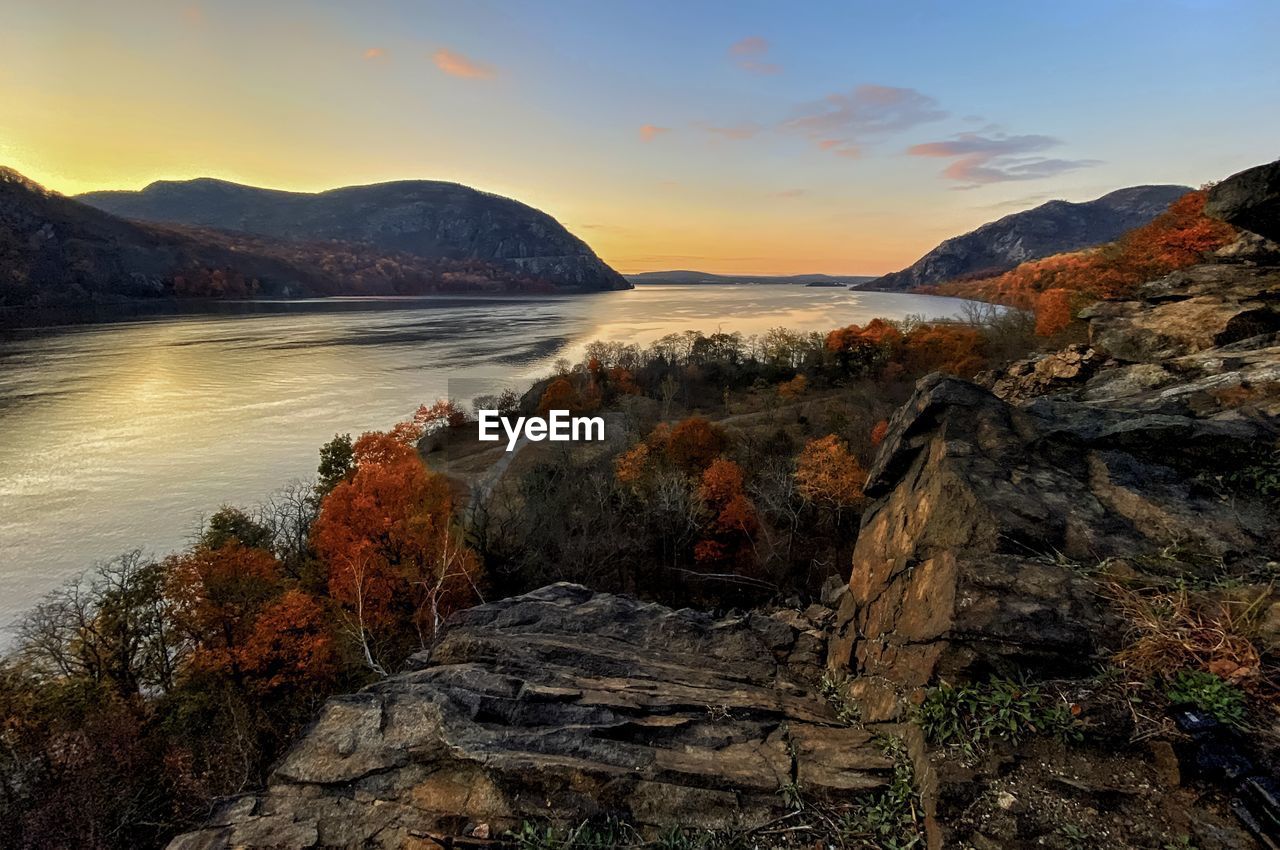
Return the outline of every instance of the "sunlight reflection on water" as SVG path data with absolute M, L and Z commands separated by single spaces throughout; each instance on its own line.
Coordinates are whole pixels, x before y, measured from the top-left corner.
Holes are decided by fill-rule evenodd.
M 957 315 L 961 300 L 792 286 L 644 286 L 628 292 L 534 298 L 374 300 L 242 305 L 243 314 L 172 316 L 141 321 L 17 332 L 0 341 L 0 624 L 7 624 L 55 585 L 93 563 L 137 546 L 160 554 L 186 543 L 203 516 L 225 503 L 254 504 L 291 479 L 313 475 L 318 447 L 336 433 L 383 428 L 445 392 L 450 379 L 490 393 L 508 385 L 521 390 L 560 356 L 576 359 L 593 338 L 646 343 L 667 333 L 690 329 L 761 333 L 774 326 L 817 331 L 880 317 Z

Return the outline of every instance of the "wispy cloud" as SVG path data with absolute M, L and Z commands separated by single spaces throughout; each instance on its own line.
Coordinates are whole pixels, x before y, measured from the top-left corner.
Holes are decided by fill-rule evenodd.
M 738 41 L 731 45 L 728 51 L 730 59 L 741 69 L 750 73 L 767 75 L 776 74 L 782 70 L 780 65 L 768 60 L 770 45 L 765 38 L 758 36 L 749 36 Z
M 801 197 L 807 194 L 807 190 L 800 188 L 795 188 L 778 191 L 774 193 L 774 197 L 788 199 Z
M 364 59 L 370 61 L 375 61 L 385 58 L 386 52 L 384 49 L 376 47 L 371 47 L 364 51 L 363 56 Z
M 651 124 L 644 124 L 639 129 L 639 135 L 642 141 L 647 142 L 652 141 L 659 136 L 670 132 L 670 128 L 658 126 Z
M 911 156 L 954 159 L 942 172 L 943 177 L 961 184 L 958 188 L 970 188 L 993 183 L 1040 179 L 1100 164 L 1099 160 L 1051 158 L 1039 155 L 1060 145 L 1061 141 L 1051 136 L 962 133 L 948 140 L 914 145 L 906 151 Z
M 752 138 L 759 134 L 763 128 L 759 125 L 754 123 L 746 123 L 738 125 L 724 126 L 713 125 L 705 122 L 701 122 L 694 125 L 710 134 L 729 140 L 744 140 Z
M 802 106 L 795 117 L 783 123 L 784 128 L 807 135 L 822 149 L 844 157 L 856 158 L 861 155 L 863 144 L 948 116 L 935 99 L 914 89 L 879 85 L 864 84 L 848 92 L 834 93 L 819 101 Z
M 436 66 L 443 72 L 452 76 L 471 79 L 489 79 L 496 76 L 496 69 L 489 65 L 477 62 L 457 52 L 444 48 L 440 48 L 433 54 L 432 58 Z
M 1031 135 L 1009 136 L 1005 135 L 987 136 L 971 133 L 963 133 L 949 140 L 915 145 L 908 149 L 909 155 L 929 157 L 956 157 L 982 155 L 991 158 L 1007 155 L 1031 153 L 1048 149 L 1061 144 L 1058 139 L 1043 135 Z

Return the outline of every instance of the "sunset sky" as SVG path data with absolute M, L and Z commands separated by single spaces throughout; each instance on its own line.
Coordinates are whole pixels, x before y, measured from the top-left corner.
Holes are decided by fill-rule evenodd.
M 1280 3 L 1275 0 L 1009 0 L 1005 2 L 744 2 L 581 0 L 527 2 L 346 0 L 327 2 L 13 0 L 7 3 L 0 35 L 0 162 L 60 192 L 142 187 L 154 179 L 210 176 L 300 191 L 405 178 L 447 179 L 516 198 L 553 214 L 622 272 L 689 267 L 718 272 L 879 274 L 904 266 L 945 237 L 1052 198 L 1087 200 L 1115 188 L 1143 183 L 1199 184 L 1280 155 Z

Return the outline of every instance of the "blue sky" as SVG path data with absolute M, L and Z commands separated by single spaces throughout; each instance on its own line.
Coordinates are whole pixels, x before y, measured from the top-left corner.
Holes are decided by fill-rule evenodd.
M 1122 186 L 1158 182 L 1201 183 L 1280 155 L 1280 8 L 1274 0 L 1127 0 L 1055 2 L 551 2 L 214 2 L 51 0 L 14 7 L 2 32 L 0 160 L 61 191 L 140 186 L 157 178 L 209 175 L 301 191 L 407 177 L 453 180 L 518 198 L 554 214 L 624 272 L 685 266 L 717 271 L 879 273 L 908 264 L 940 239 L 1049 198 L 1088 199 Z

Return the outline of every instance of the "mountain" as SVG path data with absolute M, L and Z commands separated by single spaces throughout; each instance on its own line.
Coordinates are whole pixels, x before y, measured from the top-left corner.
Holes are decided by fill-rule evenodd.
M 874 280 L 874 276 L 837 276 L 822 274 L 804 274 L 785 276 L 747 275 L 724 275 L 688 270 L 672 270 L 639 273 L 623 275 L 631 284 L 708 284 L 717 285 L 766 284 L 785 284 L 827 286 L 845 286 L 864 283 Z
M 899 291 L 961 278 L 999 274 L 1025 261 L 1110 242 L 1127 231 L 1151 221 L 1192 188 L 1178 185 L 1151 185 L 1119 189 L 1090 202 L 1078 203 L 1055 200 L 1026 211 L 1015 213 L 943 242 L 906 269 L 885 275 L 866 285 L 867 289 Z
M 78 200 L 109 213 L 133 220 L 171 223 L 253 234 L 274 239 L 303 242 L 332 240 L 431 259 L 484 262 L 561 287 L 592 290 L 627 289 L 630 285 L 550 215 L 516 201 L 449 182 L 405 181 L 340 188 L 313 194 L 264 189 L 208 178 L 185 181 L 158 181 L 139 191 L 101 191 L 78 196 Z
M 255 278 L 266 279 L 286 292 L 291 285 L 310 292 L 308 276 L 284 260 L 235 251 L 231 246 L 187 232 L 126 221 L 49 191 L 12 170 L 0 167 L 0 307 L 57 306 L 174 294 L 175 281 L 195 280 L 203 271 L 237 279 L 245 286 Z

